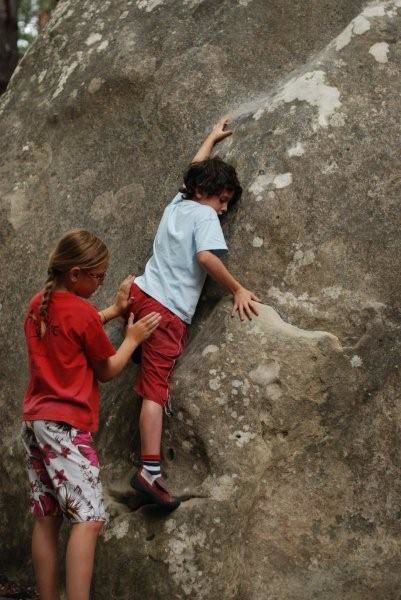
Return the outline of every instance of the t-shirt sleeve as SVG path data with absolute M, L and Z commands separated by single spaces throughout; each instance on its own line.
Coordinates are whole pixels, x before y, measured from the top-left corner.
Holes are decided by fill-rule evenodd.
M 89 318 L 82 335 L 83 350 L 89 362 L 96 362 L 104 360 L 114 355 L 116 351 L 109 339 L 97 314 L 93 314 Z
M 196 222 L 194 230 L 194 234 L 195 252 L 198 253 L 202 251 L 211 251 L 218 255 L 227 252 L 227 246 L 221 226 L 217 215 L 211 215 Z

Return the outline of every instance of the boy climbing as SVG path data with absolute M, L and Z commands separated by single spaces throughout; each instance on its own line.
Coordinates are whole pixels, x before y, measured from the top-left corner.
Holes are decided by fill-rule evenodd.
M 160 463 L 160 450 L 163 416 L 163 408 L 169 403 L 169 381 L 175 362 L 183 352 L 188 328 L 195 311 L 207 274 L 233 295 L 233 317 L 237 312 L 241 320 L 257 315 L 257 296 L 245 288 L 232 276 L 219 257 L 228 250 L 219 219 L 241 196 L 242 190 L 235 169 L 219 158 L 209 158 L 214 145 L 231 135 L 232 131 L 227 128 L 228 120 L 223 118 L 213 128 L 202 144 L 184 175 L 184 187 L 165 209 L 153 244 L 153 254 L 146 265 L 144 274 L 136 278 L 131 290 L 132 304 L 130 308 L 138 320 L 151 312 L 158 312 L 162 318 L 160 324 L 151 337 L 142 343 L 140 372 L 133 388 L 143 399 L 139 422 L 141 445 L 141 467 L 131 481 L 132 486 L 154 503 L 171 508 L 177 507 L 180 502 L 170 494 L 161 476 Z

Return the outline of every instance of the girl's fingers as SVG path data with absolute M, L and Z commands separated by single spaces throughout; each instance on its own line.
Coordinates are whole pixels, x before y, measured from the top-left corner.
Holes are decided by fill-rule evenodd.
M 131 312 L 128 319 L 128 325 L 133 325 L 134 321 L 134 314 Z

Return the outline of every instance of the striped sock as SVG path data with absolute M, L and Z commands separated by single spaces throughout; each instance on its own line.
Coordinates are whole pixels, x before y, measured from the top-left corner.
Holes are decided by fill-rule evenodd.
M 142 469 L 142 475 L 147 479 L 149 483 L 153 484 L 156 478 L 161 477 L 160 460 L 160 455 L 141 455 Z

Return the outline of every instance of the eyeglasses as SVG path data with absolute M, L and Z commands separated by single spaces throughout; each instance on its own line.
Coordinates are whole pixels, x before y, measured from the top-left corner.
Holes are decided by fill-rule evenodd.
M 85 273 L 94 279 L 96 279 L 97 280 L 99 284 L 103 283 L 106 276 L 106 272 L 102 273 L 93 273 L 86 271 L 85 272 Z

